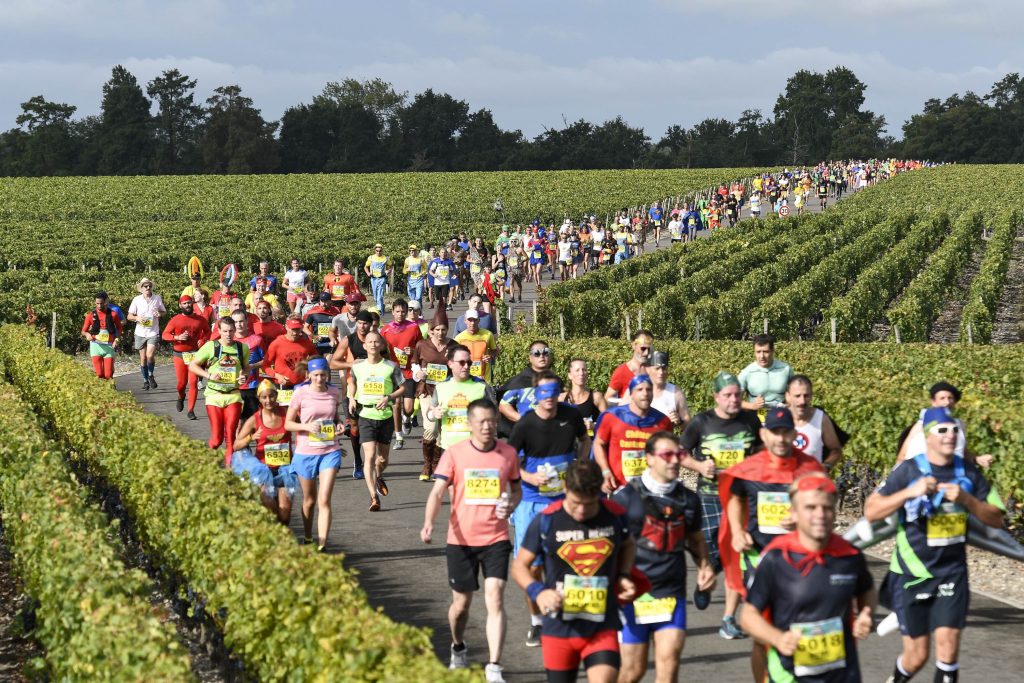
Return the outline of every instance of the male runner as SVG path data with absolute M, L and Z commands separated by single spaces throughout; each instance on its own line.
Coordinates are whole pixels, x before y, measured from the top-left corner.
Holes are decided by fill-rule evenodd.
M 923 415 L 925 411 L 921 410 L 921 418 L 902 433 L 897 459 L 897 465 L 907 458 L 925 450 L 925 436 L 923 428 Z M 952 415 L 961 398 L 961 392 L 956 386 L 944 381 L 940 381 L 933 385 L 929 391 L 932 407 L 946 407 Z M 979 455 L 967 448 L 965 427 L 962 421 L 958 417 L 955 422 L 959 428 L 957 435 L 957 454 L 984 468 L 990 467 L 995 457 L 990 454 Z
M 784 395 L 793 372 L 790 365 L 775 358 L 774 338 L 770 335 L 761 334 L 754 337 L 753 344 L 755 361 L 744 368 L 738 375 L 741 388 L 748 396 L 748 400 L 743 402 L 742 408 L 757 410 L 762 424 L 769 408 L 783 404 Z
M 322 291 L 330 294 L 330 302 L 332 306 L 341 309 L 348 295 L 360 292 L 354 276 L 345 269 L 344 262 L 340 259 L 336 259 L 333 264 L 332 272 L 324 276 Z
M 606 401 L 612 406 L 617 405 L 626 393 L 627 386 L 634 376 L 646 373 L 646 369 L 653 346 L 653 334 L 647 330 L 638 330 L 633 334 L 631 342 L 632 355 L 629 360 L 615 368 L 610 378 L 608 387 L 605 393 Z
M 784 398 L 784 403 L 792 412 L 797 433 L 794 445 L 799 450 L 821 462 L 830 471 L 843 456 L 843 436 L 835 426 L 832 420 L 824 410 L 813 405 L 813 387 L 810 379 L 803 375 L 795 375 L 789 381 Z
M 424 338 L 418 324 L 407 319 L 409 310 L 407 302 L 402 299 L 396 299 L 392 305 L 393 321 L 383 326 L 380 331 L 381 335 L 387 343 L 390 359 L 401 369 L 404 379 L 404 391 L 403 400 L 396 405 L 397 409 L 393 411 L 395 426 L 393 450 L 399 450 L 404 447 L 404 436 L 412 432 L 412 416 L 415 410 L 416 384 L 412 377 L 411 365 L 413 348 Z
M 197 419 L 194 410 L 198 394 L 198 376 L 190 373 L 188 367 L 197 351 L 209 339 L 209 330 L 204 318 L 194 313 L 194 299 L 188 296 L 179 297 L 180 313 L 172 317 L 162 332 L 162 339 L 173 344 L 174 365 L 177 383 L 177 393 L 176 410 L 181 413 L 185 408 L 186 386 L 189 390 L 188 405 L 188 417 L 193 420 Z
M 553 353 L 545 340 L 535 340 L 530 344 L 528 359 L 529 366 L 512 378 L 497 390 L 500 400 L 499 409 L 501 416 L 499 423 L 499 434 L 507 437 L 511 432 L 513 425 L 524 415 L 533 409 L 535 403 L 533 395 L 534 389 L 534 378 L 538 373 L 551 367 L 553 360 Z
M 447 349 L 447 362 L 451 377 L 434 385 L 434 390 L 430 400 L 429 414 L 432 420 L 438 423 L 440 432 L 437 438 L 439 448 L 443 451 L 468 438 L 470 434 L 468 419 L 468 405 L 478 399 L 485 398 L 494 402 L 494 390 L 481 378 L 470 376 L 470 352 L 464 345 L 452 344 Z
M 645 444 L 650 434 L 672 429 L 672 421 L 663 413 L 651 407 L 653 396 L 653 380 L 647 375 L 637 375 L 628 383 L 629 402 L 612 408 L 599 416 L 595 434 L 593 454 L 595 462 L 601 467 L 605 493 L 610 494 L 620 487 L 639 477 L 646 467 Z
M 490 331 L 481 327 L 480 320 L 480 311 L 470 308 L 464 315 L 464 319 L 467 326 L 465 330 L 455 336 L 455 341 L 466 346 L 471 352 L 472 358 L 471 375 L 481 377 L 490 384 L 493 380 L 493 365 L 500 352 L 495 337 Z

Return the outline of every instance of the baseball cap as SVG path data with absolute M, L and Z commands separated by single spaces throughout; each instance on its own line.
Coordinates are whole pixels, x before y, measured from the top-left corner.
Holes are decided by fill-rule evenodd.
M 408 248 L 410 250 L 417 250 L 418 248 L 416 244 L 410 244 Z
M 790 410 L 782 405 L 769 410 L 764 423 L 765 428 L 771 430 L 778 428 L 795 429 L 795 424 L 793 416 Z
M 669 362 L 669 356 L 668 352 L 662 351 L 653 351 L 650 355 L 647 365 L 653 367 L 667 367 Z
M 302 321 L 293 319 L 287 319 L 284 326 L 288 329 L 302 329 L 303 325 Z
M 951 424 L 957 422 L 946 407 L 929 407 L 924 414 L 923 421 L 924 431 L 927 432 L 933 427 L 940 424 Z
M 464 315 L 466 320 L 473 319 L 479 319 L 479 312 L 474 309 L 468 309 Z
M 183 304 L 187 302 L 190 302 L 194 303 L 194 301 L 192 297 L 185 295 L 183 295 L 179 297 L 179 304 Z
M 319 296 L 319 301 L 324 302 L 330 302 L 331 300 L 331 296 L 329 292 L 322 292 Z
M 721 371 L 713 378 L 713 392 L 717 393 L 728 386 L 733 385 L 740 386 L 740 383 L 736 376 L 726 371 Z
M 419 300 L 413 299 L 408 304 L 410 309 L 417 310 L 422 310 L 422 305 Z
M 383 249 L 383 244 L 379 243 L 377 243 L 374 245 L 374 249 L 379 248 Z

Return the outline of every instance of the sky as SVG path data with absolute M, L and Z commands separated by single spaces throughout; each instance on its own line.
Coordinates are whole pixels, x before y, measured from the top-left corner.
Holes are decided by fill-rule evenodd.
M 411 96 L 430 87 L 468 102 L 472 111 L 487 107 L 501 128 L 520 130 L 529 138 L 582 118 L 598 124 L 619 115 L 657 141 L 672 124 L 689 127 L 710 116 L 735 120 L 744 109 L 760 109 L 769 116 L 788 78 L 799 69 L 823 72 L 839 64 L 851 69 L 867 86 L 865 108 L 886 116 L 889 134 L 900 138 L 902 122 L 922 109 L 924 100 L 972 90 L 983 95 L 1008 72 L 1024 72 L 1024 43 L 1016 34 L 1024 19 L 1024 4 L 1013 0 L 787 0 L 781 4 L 752 0 L 495 0 L 491 1 L 413 0 L 362 2 L 279 0 L 4 0 L 0 17 L 0 130 L 14 127 L 21 103 L 36 95 L 77 106 L 76 117 L 99 113 L 102 86 L 117 63 L 126 66 L 143 85 L 166 69 L 176 68 L 197 80 L 196 99 L 205 100 L 217 86 L 237 84 L 268 120 L 278 119 L 289 106 L 310 102 L 330 80 L 383 78 Z

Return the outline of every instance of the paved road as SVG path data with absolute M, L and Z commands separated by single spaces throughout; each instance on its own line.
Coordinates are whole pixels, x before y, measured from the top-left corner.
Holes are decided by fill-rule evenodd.
M 421 544 L 417 534 L 423 519 L 424 500 L 430 485 L 417 481 L 421 463 L 419 430 L 415 430 L 403 450 L 393 453 L 388 474 L 391 495 L 382 499 L 383 511 L 374 514 L 367 511 L 368 495 L 364 482 L 351 479 L 351 454 L 349 450 L 332 501 L 334 516 L 328 553 L 344 553 L 344 564 L 359 571 L 370 600 L 393 619 L 434 629 L 433 642 L 437 656 L 446 662 L 450 643 L 446 618 L 449 601 L 443 543 L 447 506 L 437 522 L 434 545 Z M 963 641 L 964 682 L 982 680 L 986 674 L 1003 681 L 1007 671 L 1024 670 L 1024 656 L 1019 647 L 1024 631 L 1024 611 L 982 596 L 973 595 L 970 624 Z M 718 588 L 711 606 L 705 613 L 691 609 L 687 643 L 683 658 L 682 677 L 692 680 L 749 681 L 749 641 L 723 641 L 717 634 L 722 607 L 722 591 Z M 139 373 L 117 378 L 118 389 L 131 391 L 148 411 L 168 417 L 183 433 L 204 441 L 208 436 L 208 425 L 201 402 L 197 407 L 198 421 L 187 421 L 182 413 L 176 413 L 173 371 L 169 365 L 158 368 L 159 390 L 142 391 Z M 539 649 L 526 648 L 523 640 L 529 623 L 522 593 L 511 585 L 506 593 L 510 629 L 503 661 L 509 681 L 540 681 L 544 679 Z M 882 681 L 888 676 L 899 647 L 898 637 L 871 637 L 860 650 L 865 681 Z M 486 660 L 483 602 L 479 598 L 472 608 L 468 630 L 471 662 L 483 664 Z M 291 525 L 297 536 L 302 532 L 296 500 Z M 877 578 L 882 576 L 884 563 L 876 560 L 871 564 Z M 528 308 L 534 293 L 532 284 L 524 290 Z M 931 666 L 917 678 L 930 681 Z M 454 314 L 460 313 L 465 304 L 460 304 Z

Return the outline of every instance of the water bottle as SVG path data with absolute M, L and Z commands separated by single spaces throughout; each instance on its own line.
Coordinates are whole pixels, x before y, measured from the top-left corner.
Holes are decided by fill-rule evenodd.
M 510 493 L 507 491 L 503 491 L 500 496 L 499 501 L 495 508 L 497 519 L 505 519 L 509 516 L 510 498 Z

